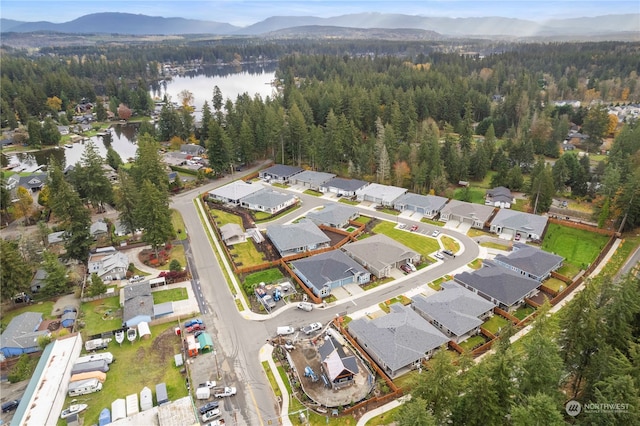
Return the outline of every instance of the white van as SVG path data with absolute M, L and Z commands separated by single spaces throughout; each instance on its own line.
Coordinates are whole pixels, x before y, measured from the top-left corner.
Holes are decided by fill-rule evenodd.
M 76 360 L 76 364 L 78 364 L 88 362 L 102 360 L 106 360 L 107 364 L 111 364 L 114 360 L 113 354 L 110 352 L 105 352 L 103 353 L 97 353 L 84 356 L 80 357 Z
M 279 326 L 281 327 L 277 327 L 277 335 L 281 335 L 280 336 L 293 334 L 295 331 L 295 329 L 293 327 L 289 326 Z
M 102 390 L 102 383 L 97 379 L 90 379 L 69 383 L 68 396 L 72 397 L 82 395 L 93 393 Z
M 309 312 L 313 310 L 313 306 L 311 303 L 307 302 L 299 302 L 296 308 Z

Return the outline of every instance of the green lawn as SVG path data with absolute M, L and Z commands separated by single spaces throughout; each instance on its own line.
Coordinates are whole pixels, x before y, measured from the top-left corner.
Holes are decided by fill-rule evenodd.
M 240 216 L 219 210 L 215 209 L 211 209 L 211 214 L 215 219 L 219 227 L 229 223 L 234 223 L 242 226 L 242 219 Z
M 481 245 L 479 246 L 490 248 L 507 251 L 509 250 L 509 247 L 506 245 L 504 245 L 492 242 L 483 242 L 479 244 Z
M 570 278 L 574 278 L 580 271 L 582 269 L 572 264 L 565 262 L 562 267 L 559 268 L 556 272 L 557 272 L 562 275 Z
M 172 215 L 172 222 L 174 229 L 176 232 L 176 238 L 179 240 L 186 240 L 187 236 L 185 230 L 185 226 L 182 217 L 178 211 L 174 209 L 171 209 Z
M 14 317 L 21 314 L 25 312 L 37 312 L 43 314 L 43 319 L 53 319 L 52 313 L 54 302 L 52 301 L 47 301 L 45 302 L 41 302 L 29 305 L 25 305 L 15 309 L 7 311 L 3 310 L 2 312 L 1 325 L 2 330 L 4 330 Z
M 245 281 L 244 279 L 245 284 L 255 285 L 261 282 L 267 283 L 275 282 L 285 277 L 277 267 L 269 269 L 253 273 L 246 276 Z
M 435 280 L 428 284 L 429 287 L 437 291 L 441 290 L 441 286 L 442 282 L 447 281 L 452 279 L 452 277 L 448 275 L 439 278 Z
M 119 328 L 122 324 L 122 315 L 121 308 L 119 304 L 119 296 L 115 296 L 107 298 L 88 302 L 83 304 L 81 308 L 83 317 L 79 319 L 85 323 L 84 329 L 87 335 L 92 335 L 113 330 Z
M 360 223 L 365 224 L 369 223 L 372 219 L 371 217 L 365 216 L 360 216 L 354 221 Z
M 459 244 L 453 239 L 447 236 L 443 235 L 440 238 L 440 239 L 444 248 L 452 251 L 456 254 L 460 248 Z
M 397 407 L 392 409 L 383 413 L 383 414 L 374 417 L 366 423 L 366 426 L 382 426 L 394 424 L 395 418 L 398 414 L 402 406 Z
M 476 259 L 467 265 L 468 266 L 473 269 L 480 269 L 482 266 L 482 259 L 478 259 L 480 258 Z
M 471 351 L 476 347 L 481 345 L 485 343 L 486 341 L 485 337 L 481 335 L 477 335 L 469 338 L 463 342 L 459 343 L 459 346 L 463 348 L 466 351 Z
M 249 240 L 243 243 L 233 245 L 230 249 L 230 252 L 233 258 L 233 262 L 240 266 L 244 266 L 257 265 L 264 262 L 265 260 L 263 256 L 256 248 L 254 244 L 253 240 Z
M 400 214 L 400 211 L 390 208 L 382 208 L 384 209 L 380 209 L 377 211 L 384 213 L 397 216 L 398 215 Z
M 304 194 L 311 195 L 316 197 L 320 197 L 324 195 L 323 193 L 310 189 L 303 191 Z
M 457 200 L 469 202 L 479 204 L 485 204 L 485 195 L 486 191 L 481 189 L 469 187 L 468 190 L 468 197 L 466 200 L 464 196 L 465 188 L 459 188 L 455 190 L 453 198 Z
M 563 289 L 567 287 L 567 284 L 560 280 L 556 278 L 550 278 L 543 282 L 544 286 L 551 289 L 555 291 L 560 291 L 561 286 Z
M 157 269 L 164 270 L 169 270 L 171 260 L 176 259 L 180 262 L 180 265 L 184 268 L 186 265 L 186 259 L 184 250 L 184 246 L 178 244 L 174 244 L 171 248 L 168 261 L 163 265 L 157 266 Z
M 342 198 L 338 201 L 341 203 L 347 204 L 350 205 L 357 205 L 361 203 L 358 201 L 353 201 L 348 199 Z
M 501 329 L 509 324 L 509 321 L 503 317 L 499 315 L 494 315 L 482 325 L 482 327 L 494 334 L 498 334 Z
M 550 223 L 548 227 L 542 246 L 544 250 L 557 254 L 565 258 L 566 262 L 584 269 L 596 258 L 608 240 L 608 236 L 598 234 L 584 230 L 566 227 L 558 224 Z
M 175 301 L 184 300 L 188 299 L 187 289 L 180 287 L 167 290 L 157 291 L 152 293 L 154 304 L 158 304 Z
M 514 316 L 520 320 L 522 320 L 534 312 L 535 310 L 534 308 L 528 305 L 526 305 L 522 307 L 517 309 L 513 314 Z
M 517 211 L 524 212 L 528 212 L 528 203 L 526 200 L 518 199 L 515 204 L 511 204 L 511 209 Z
M 411 232 L 400 230 L 395 228 L 396 224 L 392 222 L 383 221 L 373 228 L 373 232 L 386 235 L 401 243 L 425 257 L 439 249 L 438 241 L 433 238 Z
M 132 343 L 125 341 L 121 346 L 113 341 L 109 344 L 108 351 L 112 353 L 117 361 L 111 364 L 102 391 L 74 398 L 79 402 L 88 404 L 88 408 L 84 413 L 84 424 L 97 424 L 100 411 L 105 407 L 110 408 L 114 399 L 123 398 L 132 393 L 140 392 L 145 385 L 155 393 L 155 384 L 165 382 L 167 387 L 168 396 L 171 401 L 187 395 L 184 378 L 180 373 L 181 367 L 174 367 L 174 354 L 181 352 L 181 339 L 173 333 L 174 324 L 164 324 L 151 327 L 152 338 L 145 340 L 138 340 Z M 70 398 L 67 397 L 64 408 L 71 404 Z M 60 420 L 57 425 L 66 425 L 66 421 Z M 166 330 L 168 331 L 161 335 Z
M 422 218 L 421 221 L 421 222 L 429 224 L 436 226 L 442 227 L 446 224 L 443 222 L 442 222 L 426 218 Z

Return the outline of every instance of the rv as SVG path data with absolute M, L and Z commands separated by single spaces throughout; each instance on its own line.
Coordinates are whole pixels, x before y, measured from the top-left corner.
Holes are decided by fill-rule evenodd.
M 90 371 L 92 372 L 87 372 L 75 374 L 71 376 L 70 381 L 71 382 L 75 382 L 90 379 L 96 379 L 100 381 L 102 383 L 104 383 L 106 379 L 106 373 L 99 371 Z
M 76 364 L 88 362 L 93 361 L 104 360 L 108 363 L 106 364 L 111 364 L 114 360 L 113 354 L 110 352 L 106 352 L 102 353 L 97 353 L 80 357 L 76 360 Z
M 112 340 L 110 339 L 103 339 L 99 338 L 97 339 L 90 340 L 85 342 L 85 349 L 88 353 L 89 352 L 97 350 L 105 349 L 108 347 L 108 343 Z
M 84 381 L 73 382 L 69 384 L 68 396 L 71 397 L 93 393 L 102 390 L 102 383 L 97 379 L 82 380 Z
M 93 361 L 81 363 L 76 363 L 73 367 L 71 371 L 71 375 L 87 372 L 95 371 L 108 372 L 109 370 L 109 366 L 105 360 L 96 360 L 98 361 Z

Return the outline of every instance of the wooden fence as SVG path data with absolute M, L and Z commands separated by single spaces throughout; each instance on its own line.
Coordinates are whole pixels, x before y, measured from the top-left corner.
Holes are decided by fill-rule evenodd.
M 562 220 L 554 218 L 549 218 L 548 221 L 552 223 L 573 228 L 587 231 L 604 235 L 609 235 L 607 236 L 615 235 L 615 231 L 611 230 L 603 229 L 594 227 L 590 225 L 572 221 Z

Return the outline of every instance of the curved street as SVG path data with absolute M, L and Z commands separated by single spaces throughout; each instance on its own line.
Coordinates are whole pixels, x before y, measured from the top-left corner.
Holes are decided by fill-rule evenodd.
M 292 325 L 297 326 L 314 321 L 328 322 L 337 315 L 348 314 L 389 299 L 464 267 L 479 256 L 480 250 L 475 241 L 465 235 L 446 229 L 419 222 L 420 227 L 426 229 L 427 235 L 436 228 L 444 235 L 452 236 L 460 242 L 461 250 L 455 258 L 448 258 L 418 272 L 361 294 L 330 304 L 326 309 L 316 309 L 308 313 L 293 309 L 280 309 L 272 315 L 250 315 L 254 320 L 249 320 L 237 309 L 235 300 L 231 293 L 194 203 L 196 196 L 241 177 L 237 175 L 232 175 L 200 188 L 174 196 L 171 207 L 179 211 L 183 218 L 189 239 L 188 262 L 193 276 L 192 283 L 194 292 L 197 296 L 203 317 L 214 335 L 216 348 L 215 365 L 211 367 L 221 384 L 236 386 L 239 391 L 237 397 L 224 399 L 224 407 L 237 425 L 277 424 L 280 417 L 280 408 L 259 359 L 260 350 L 268 339 L 273 336 L 278 325 Z M 292 214 L 273 222 L 287 222 L 314 208 L 332 201 L 325 199 L 278 188 L 279 191 L 294 193 L 302 200 L 302 208 L 295 210 Z M 378 212 L 372 209 L 360 208 L 362 214 L 406 224 L 417 224 L 411 220 Z M 258 170 L 262 164 L 246 172 Z

